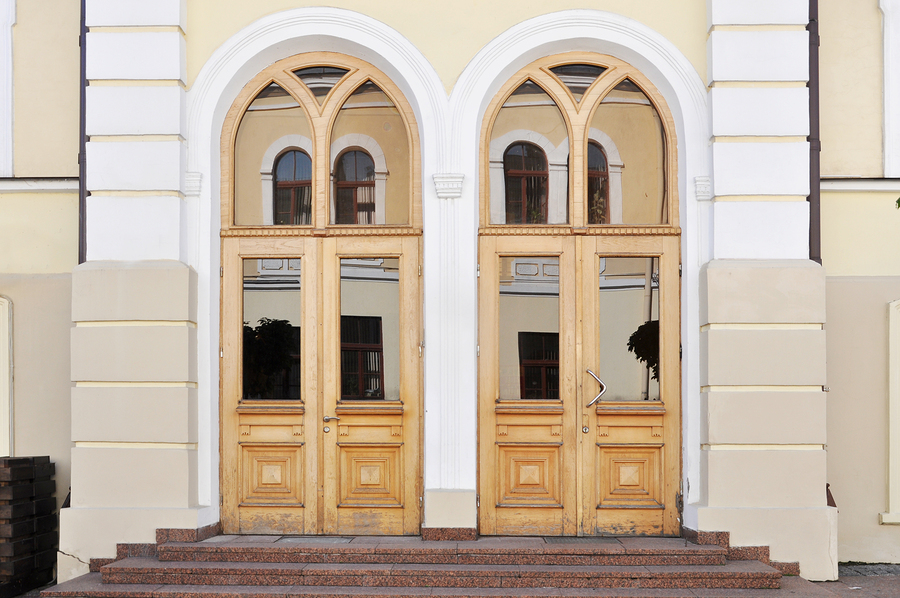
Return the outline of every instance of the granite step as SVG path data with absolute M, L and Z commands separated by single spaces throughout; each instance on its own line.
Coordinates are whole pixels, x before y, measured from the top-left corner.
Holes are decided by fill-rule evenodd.
M 466 598 L 572 597 L 577 598 L 600 597 L 611 598 L 835 598 L 834 594 L 823 588 L 798 577 L 784 577 L 781 589 L 651 588 L 455 588 L 438 587 L 432 588 L 382 588 L 351 586 L 231 586 L 147 584 L 103 584 L 100 573 L 92 573 L 49 588 L 41 593 L 44 598 L 333 598 L 355 596 L 370 598 L 409 598 L 425 596 L 439 596 L 447 598 Z
M 410 564 L 454 564 L 608 566 L 677 565 L 725 565 L 728 552 L 725 548 L 715 545 L 696 545 L 679 538 L 574 538 L 560 539 L 528 538 L 483 538 L 473 541 L 452 541 L 430 542 L 414 537 L 367 538 L 288 536 L 218 536 L 199 543 L 167 543 L 159 545 L 157 552 L 160 561 L 307 563 Z
M 107 584 L 145 584 L 239 586 L 323 586 L 449 588 L 743 588 L 779 588 L 781 572 L 757 561 L 729 561 L 723 565 L 574 566 L 552 565 L 511 565 L 298 563 L 162 562 L 155 558 L 132 557 L 101 567 L 102 581 Z

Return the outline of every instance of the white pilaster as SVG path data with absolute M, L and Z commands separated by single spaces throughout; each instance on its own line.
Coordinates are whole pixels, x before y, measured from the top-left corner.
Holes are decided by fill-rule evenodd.
M 880 0 L 879 4 L 884 16 L 883 28 L 884 46 L 883 72 L 884 76 L 884 177 L 889 178 L 900 177 L 900 0 Z
M 16 22 L 16 0 L 0 0 L 0 178 L 12 177 L 14 173 L 13 168 L 13 76 L 13 34 L 12 29 Z

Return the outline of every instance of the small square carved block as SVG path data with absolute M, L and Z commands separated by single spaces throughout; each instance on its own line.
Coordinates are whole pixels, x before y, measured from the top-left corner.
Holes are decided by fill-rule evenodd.
M 262 504 L 260 503 L 300 505 L 303 501 L 302 447 L 292 447 L 288 448 L 244 445 L 242 449 L 242 503 Z
M 339 484 L 340 506 L 356 507 L 365 506 L 402 506 L 402 472 L 400 447 L 370 446 L 341 446 L 340 451 L 340 470 Z
M 497 507 L 507 506 L 558 506 L 561 502 L 560 463 L 560 452 L 557 446 L 548 447 L 544 446 L 525 447 L 519 445 L 515 446 L 501 446 L 499 453 L 500 464 L 499 489 L 500 496 Z
M 598 473 L 597 471 L 599 507 L 662 507 L 661 495 L 663 470 L 662 449 L 656 446 L 628 447 L 599 446 Z

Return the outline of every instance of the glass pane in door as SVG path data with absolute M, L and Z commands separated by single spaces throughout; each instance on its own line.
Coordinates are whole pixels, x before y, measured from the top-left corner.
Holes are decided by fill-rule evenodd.
M 266 400 L 301 399 L 301 259 L 291 258 L 275 258 L 271 259 L 243 259 L 243 389 L 242 400 Z
M 500 257 L 499 305 L 499 399 L 559 400 L 559 257 L 523 257 Z
M 341 400 L 400 400 L 400 387 L 399 258 L 346 258 L 341 260 L 341 311 L 340 334 Z
M 600 257 L 598 317 L 599 376 L 608 387 L 602 401 L 659 400 L 659 259 L 652 257 Z

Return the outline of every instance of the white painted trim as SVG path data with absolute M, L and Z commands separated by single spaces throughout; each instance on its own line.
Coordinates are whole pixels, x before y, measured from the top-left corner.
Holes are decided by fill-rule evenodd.
M 0 296 L 0 457 L 7 456 L 13 456 L 14 452 L 13 440 L 14 436 L 13 400 L 14 393 L 13 344 L 13 308 L 12 301 L 4 296 Z
M 279 138 L 269 146 L 264 154 L 260 168 L 261 182 L 261 190 L 263 225 L 272 225 L 274 221 L 273 190 L 272 183 L 274 175 L 274 164 L 277 157 L 288 149 L 302 149 L 312 160 L 313 154 L 313 145 L 310 139 L 302 135 L 290 134 Z
M 331 179 L 330 184 L 334 183 L 334 166 L 337 158 L 346 150 L 352 148 L 358 148 L 364 150 L 373 159 L 375 170 L 375 224 L 385 224 L 386 179 L 389 173 L 386 162 L 384 152 L 375 139 L 363 134 L 356 133 L 343 136 L 333 141 L 330 149 Z M 331 192 L 332 200 L 330 208 L 331 223 L 335 221 L 335 214 L 334 193 Z
M 839 191 L 862 192 L 900 192 L 900 179 L 848 179 L 834 180 L 822 179 L 820 185 L 821 191 Z
M 880 514 L 880 524 L 900 524 L 900 298 L 888 304 L 889 336 L 888 359 L 889 383 L 888 393 L 889 413 L 888 427 L 889 439 L 888 466 L 888 512 Z
M 14 173 L 14 141 L 13 137 L 14 115 L 14 108 L 13 27 L 16 23 L 16 0 L 0 0 L 0 177 L 12 177 Z
M 900 0 L 880 0 L 879 6 L 884 16 L 883 27 L 884 51 L 883 65 L 884 87 L 883 95 L 884 101 L 883 111 L 884 117 L 884 177 L 900 177 Z
M 29 192 L 47 193 L 48 192 L 77 192 L 79 188 L 79 180 L 76 178 L 56 179 L 26 178 L 11 178 L 7 179 L 0 179 L 0 193 Z

